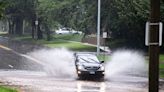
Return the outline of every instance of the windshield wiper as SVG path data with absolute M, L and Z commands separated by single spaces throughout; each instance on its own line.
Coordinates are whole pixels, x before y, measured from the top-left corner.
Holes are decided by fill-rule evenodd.
M 87 58 L 89 59 L 95 62 L 96 63 L 100 63 L 95 60 L 91 58 Z M 93 62 L 92 61 L 92 63 L 93 63 Z
M 88 63 L 91 63 L 87 60 L 82 58 L 79 59 L 81 59 Z

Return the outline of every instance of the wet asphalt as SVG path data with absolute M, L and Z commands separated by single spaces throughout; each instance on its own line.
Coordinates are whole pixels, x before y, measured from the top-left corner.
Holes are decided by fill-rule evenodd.
M 28 43 L 16 41 L 12 41 L 11 39 L 7 38 L 0 37 L 0 48 L 1 46 L 0 51 L 0 69 L 10 69 L 25 70 L 36 70 L 36 67 L 40 67 L 41 70 L 41 65 L 40 65 L 35 62 L 28 60 L 28 61 L 27 63 L 27 58 L 21 56 L 21 54 L 25 54 L 31 51 L 42 48 L 42 46 L 36 45 L 35 45 Z
M 148 92 L 147 87 L 148 82 L 147 78 L 143 77 L 138 77 L 134 76 L 128 77 L 130 76 L 118 76 L 114 78 L 101 80 L 85 79 L 87 80 L 78 80 L 77 77 L 58 77 L 47 75 L 43 70 L 43 69 L 42 65 L 32 60 L 27 60 L 27 58 L 23 56 L 27 53 L 37 49 L 45 48 L 46 47 L 36 44 L 34 44 L 26 42 L 14 41 L 8 38 L 6 38 L 0 37 L 0 48 L 0 77 L 1 85 L 7 85 L 14 86 L 18 88 L 23 92 Z M 160 92 L 164 92 L 164 80 L 161 80 L 160 85 Z

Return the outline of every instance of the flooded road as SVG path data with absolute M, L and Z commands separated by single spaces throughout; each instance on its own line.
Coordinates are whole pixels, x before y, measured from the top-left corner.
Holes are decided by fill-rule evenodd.
M 1 70 L 0 73 L 0 81 L 4 83 L 6 85 L 10 85 L 20 87 L 20 89 L 24 92 L 64 92 L 148 92 L 146 88 L 147 88 L 147 80 L 144 78 L 137 78 L 133 77 L 133 79 L 126 79 L 122 77 L 125 80 L 121 81 L 113 80 L 112 81 L 108 80 L 101 81 L 85 80 L 78 80 L 75 78 L 67 78 L 48 76 L 46 73 L 42 72 L 34 71 L 12 70 Z M 135 79 L 142 79 L 139 81 L 135 81 Z M 119 78 L 121 78 L 120 76 Z M 126 78 L 128 78 L 127 76 Z M 117 79 L 116 77 L 115 79 Z M 163 92 L 162 90 L 161 92 Z M 132 81 L 129 81 L 130 80 Z
M 6 38 L 0 38 L 0 79 L 1 85 L 10 85 L 16 87 L 18 87 L 21 91 L 22 92 L 148 92 L 148 82 L 147 77 L 131 76 L 126 76 L 122 75 L 110 77 L 111 78 L 106 78 L 103 80 L 95 80 L 91 78 L 92 79 L 82 80 L 78 80 L 76 75 L 77 74 L 72 71 L 68 71 L 74 69 L 76 69 L 69 64 L 64 62 L 57 63 L 51 62 L 54 61 L 63 61 L 67 60 L 68 61 L 73 59 L 67 57 L 71 57 L 70 52 L 63 50 L 56 50 L 58 49 L 52 50 L 45 50 L 37 51 L 34 53 L 26 54 L 32 51 L 44 47 L 37 45 L 31 44 L 12 41 Z M 160 92 L 164 92 L 164 80 L 160 80 L 161 85 L 160 86 Z M 122 67 L 123 71 L 124 67 Z M 56 52 L 58 53 L 53 53 Z M 63 58 L 66 57 L 68 58 Z M 40 62 L 43 61 L 45 62 Z
M 0 67 L 0 69 L 11 69 L 26 70 L 36 70 L 36 66 L 37 67 L 40 69 L 41 69 L 41 65 L 31 60 L 30 60 L 27 62 L 26 63 L 27 58 L 22 55 L 26 55 L 25 54 L 36 49 L 43 48 L 43 46 L 36 45 L 29 43 L 24 43 L 17 41 L 13 41 L 8 38 L 6 38 L 0 37 L 0 64 L 1 62 Z

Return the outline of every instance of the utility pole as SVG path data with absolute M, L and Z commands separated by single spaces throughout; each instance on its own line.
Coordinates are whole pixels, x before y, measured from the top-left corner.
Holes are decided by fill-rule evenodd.
M 99 55 L 100 51 L 100 20 L 101 14 L 100 16 L 101 8 L 101 0 L 98 0 L 98 9 L 97 22 L 97 55 Z
M 147 35 L 150 35 L 149 40 L 149 92 L 158 92 L 159 90 L 159 27 L 160 23 L 159 25 L 160 21 L 160 0 L 150 0 L 151 4 L 150 20 L 150 25 L 149 23 L 150 29 L 150 34 Z

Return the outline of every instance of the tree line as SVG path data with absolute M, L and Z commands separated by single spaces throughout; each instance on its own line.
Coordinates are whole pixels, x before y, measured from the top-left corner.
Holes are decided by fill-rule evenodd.
M 59 27 L 60 26 L 71 28 L 76 30 L 83 31 L 85 34 L 96 33 L 97 19 L 97 0 L 0 0 L 0 15 L 1 19 L 4 19 L 8 22 L 9 26 L 9 34 L 14 35 L 22 35 L 23 33 L 23 27 L 25 24 L 30 26 L 29 30 L 31 33 L 32 38 L 42 39 L 43 37 L 43 33 L 45 33 L 47 38 L 47 40 L 51 40 L 51 30 L 52 30 Z M 126 47 L 141 48 L 145 48 L 144 46 L 145 24 L 149 19 L 150 5 L 150 1 L 148 0 L 101 0 L 101 35 L 104 31 L 108 32 L 111 38 L 106 40 L 107 41 L 111 47 L 119 47 L 121 46 Z M 164 5 L 162 0 L 161 5 L 161 21 L 163 21 L 164 17 Z

